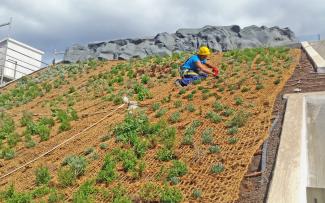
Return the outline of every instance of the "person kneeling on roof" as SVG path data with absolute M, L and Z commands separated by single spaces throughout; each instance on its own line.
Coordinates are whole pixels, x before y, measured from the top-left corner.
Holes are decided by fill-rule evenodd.
M 218 76 L 219 72 L 218 68 L 217 68 L 213 66 L 207 62 L 207 58 L 210 54 L 210 51 L 208 47 L 204 46 L 203 46 L 199 49 L 198 53 L 190 57 L 180 68 L 180 76 L 183 78 L 181 79 L 176 80 L 176 84 L 178 84 L 182 86 L 186 86 L 191 83 L 195 80 L 199 80 L 204 79 L 210 74 L 216 77 Z

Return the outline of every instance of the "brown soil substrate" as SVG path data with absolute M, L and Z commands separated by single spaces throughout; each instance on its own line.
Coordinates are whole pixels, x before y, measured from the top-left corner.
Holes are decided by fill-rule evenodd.
M 202 82 L 202 86 L 209 90 L 212 95 L 203 100 L 203 93 L 198 91 L 192 100 L 188 101 L 187 97 L 191 91 L 195 91 L 199 87 L 192 85 L 188 87 L 186 95 L 180 96 L 179 91 L 173 83 L 176 78 L 166 77 L 166 82 L 152 77 L 154 86 L 150 89 L 153 98 L 140 102 L 140 106 L 145 107 L 150 121 L 155 122 L 159 121 L 150 107 L 153 103 L 162 101 L 169 96 L 173 99 L 169 102 L 160 104 L 169 111 L 162 117 L 167 120 L 171 114 L 177 111 L 182 111 L 181 120 L 177 123 L 170 125 L 176 127 L 179 133 L 177 132 L 175 152 L 181 160 L 187 163 L 190 169 L 188 174 L 184 176 L 178 186 L 183 192 L 185 201 L 195 201 L 191 196 L 193 189 L 198 188 L 204 190 L 201 202 L 234 202 L 238 197 L 239 186 L 252 156 L 268 135 L 273 106 L 277 94 L 282 90 L 285 83 L 292 73 L 299 60 L 300 50 L 292 50 L 293 63 L 288 68 L 283 70 L 281 82 L 276 85 L 270 76 L 264 82 L 265 88 L 255 92 L 255 82 L 249 77 L 244 84 L 253 90 L 244 93 L 239 90 L 232 93 L 231 91 L 218 92 L 214 85 L 217 81 L 211 77 Z M 112 126 L 123 119 L 124 111 L 120 111 L 80 136 L 66 145 L 35 162 L 14 174 L 0 181 L 0 189 L 4 188 L 13 182 L 18 191 L 32 190 L 35 186 L 35 169 L 41 166 L 47 166 L 53 176 L 51 183 L 53 187 L 57 187 L 65 194 L 66 200 L 71 201 L 72 195 L 82 183 L 96 176 L 102 165 L 104 156 L 110 149 L 122 146 L 111 139 L 105 143 L 110 147 L 106 149 L 100 149 L 100 138 L 112 130 Z M 90 75 L 82 74 L 77 81 L 70 81 L 69 85 L 62 86 L 60 90 L 56 90 L 34 100 L 29 103 L 10 110 L 8 114 L 12 115 L 13 119 L 18 123 L 24 110 L 30 110 L 34 113 L 45 114 L 51 114 L 50 108 L 41 105 L 47 100 L 53 100 L 69 90 L 70 85 L 76 87 L 75 97 L 77 101 L 73 108 L 79 113 L 85 113 L 103 111 L 109 112 L 117 107 L 110 102 L 104 101 L 100 97 L 94 97 L 93 92 L 88 90 L 86 84 Z M 86 117 L 82 117 L 77 121 L 72 122 L 72 130 L 57 134 L 59 126 L 55 125 L 50 139 L 45 142 L 41 142 L 32 149 L 27 149 L 22 142 L 16 146 L 17 156 L 12 160 L 0 160 L 0 174 L 2 175 L 40 154 L 84 129 L 91 124 L 101 119 L 106 114 L 96 114 Z M 87 147 L 95 147 L 100 159 L 90 162 L 85 175 L 79 178 L 74 186 L 67 188 L 59 188 L 55 174 L 60 167 L 63 158 L 70 154 L 82 154 Z M 204 117 L 209 111 L 213 111 L 213 105 L 217 96 L 221 97 L 220 101 L 237 111 L 245 109 L 253 116 L 248 119 L 246 124 L 241 128 L 236 136 L 239 141 L 233 144 L 228 142 L 227 129 L 224 124 L 230 118 L 223 118 L 224 122 L 214 123 Z M 156 151 L 160 148 L 156 148 L 148 151 L 143 160 L 151 166 L 145 170 L 143 178 L 135 181 L 130 178 L 129 174 L 120 172 L 119 181 L 128 189 L 129 193 L 135 194 L 144 183 L 155 180 L 155 176 L 163 165 L 169 167 L 170 163 L 163 163 L 155 159 Z M 204 120 L 204 126 L 200 126 L 194 136 L 193 146 L 183 146 L 181 143 L 185 129 L 193 120 Z M 201 144 L 201 133 L 208 128 L 215 129 L 213 144 L 218 144 L 222 149 L 219 154 L 208 154 L 208 145 Z M 231 84 L 237 84 L 241 78 L 230 75 L 235 65 L 230 65 L 225 75 L 229 75 L 223 83 L 225 87 Z M 222 163 L 226 169 L 220 174 L 211 174 L 210 169 L 212 165 L 218 163 Z M 252 70 L 243 70 L 237 74 L 241 76 L 246 75 L 250 77 L 254 77 L 258 70 L 255 65 Z M 240 95 L 246 101 L 243 106 L 236 106 L 233 99 Z M 103 72 L 111 68 L 111 65 L 106 65 L 91 73 L 93 75 Z M 182 100 L 184 107 L 180 110 L 176 109 L 173 104 L 175 100 Z M 184 108 L 191 103 L 196 107 L 196 112 L 189 112 Z M 213 56 L 211 60 L 213 64 L 220 64 L 220 56 Z M 156 68 L 151 73 L 163 73 L 164 68 Z M 102 188 L 114 187 L 115 183 L 108 186 L 104 185 L 96 185 Z M 65 108 L 65 104 L 61 102 L 58 107 Z M 274 109 L 278 109 L 281 105 L 277 102 Z M 93 90 L 99 90 L 101 86 L 95 86 Z M 141 69 L 137 74 L 142 74 Z
M 279 144 L 286 105 L 286 100 L 282 98 L 284 94 L 294 93 L 296 89 L 301 89 L 301 92 L 308 92 L 325 91 L 325 76 L 322 74 L 316 74 L 312 65 L 305 52 L 302 52 L 300 62 L 297 66 L 291 78 L 287 82 L 282 92 L 278 95 L 274 106 L 272 123 L 274 127 L 267 140 L 267 144 L 268 146 L 266 150 L 267 155 L 266 158 L 266 166 L 261 175 L 253 177 L 245 177 L 242 182 L 240 192 L 240 197 L 236 202 L 245 203 L 257 203 L 266 201 L 269 184 L 272 178 L 272 172 L 274 168 L 278 148 Z M 253 173 L 261 170 L 261 155 L 259 154 L 253 158 L 246 176 Z

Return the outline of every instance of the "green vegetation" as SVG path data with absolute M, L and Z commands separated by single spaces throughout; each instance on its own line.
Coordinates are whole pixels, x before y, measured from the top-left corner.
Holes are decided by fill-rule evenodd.
M 153 111 L 157 111 L 160 107 L 160 103 L 156 103 L 158 102 L 154 103 L 153 103 L 151 107 L 151 108 Z
M 197 128 L 201 125 L 202 125 L 202 122 L 197 120 L 196 120 L 191 123 L 191 124 L 187 126 L 185 131 L 184 134 L 182 142 L 183 145 L 193 145 L 193 137 L 195 133 Z
M 207 113 L 205 117 L 206 118 L 210 120 L 210 121 L 214 123 L 218 123 L 222 121 L 222 117 L 217 114 L 214 112 L 211 111 Z
M 202 135 L 201 140 L 202 138 L 202 144 L 211 144 L 213 141 L 213 129 L 211 128 L 207 128 L 203 131 Z
M 161 198 L 161 194 L 162 190 L 160 186 L 151 182 L 147 182 L 149 183 L 144 184 L 140 190 L 139 193 L 139 197 L 140 195 L 141 200 L 148 202 L 159 202 L 159 201 Z
M 235 113 L 235 114 L 231 119 L 231 120 L 226 123 L 226 126 L 229 128 L 235 127 L 239 128 L 243 126 L 244 126 L 247 121 L 248 117 L 249 119 L 250 114 L 241 110 L 241 111 Z
M 114 160 L 110 154 L 107 154 L 104 159 L 104 162 L 102 167 L 100 171 L 97 176 L 97 181 L 100 182 L 104 182 L 109 183 L 115 180 L 118 176 L 118 174 L 116 170 L 116 164 Z
M 161 108 L 157 113 L 156 111 L 155 117 L 158 118 L 163 116 L 168 110 L 164 108 Z
M 79 187 L 77 191 L 73 193 L 73 195 L 72 202 L 76 203 L 85 202 L 93 202 L 93 198 L 92 195 L 96 193 L 96 190 L 94 186 L 95 181 L 86 181 Z
M 178 160 L 174 160 L 173 163 L 173 165 L 169 168 L 167 174 L 168 172 L 167 179 L 170 180 L 171 180 L 172 177 L 179 177 L 184 176 L 187 172 L 188 170 L 186 164 L 183 162 Z
M 229 139 L 227 140 L 229 144 L 234 144 L 238 142 L 238 138 L 234 137 L 229 137 L 231 138 L 227 138 Z
M 177 203 L 182 201 L 183 200 L 183 196 L 180 190 L 176 188 L 172 187 L 169 187 L 165 185 L 162 189 L 160 202 L 173 202 Z
M 239 105 L 243 104 L 243 99 L 240 97 L 235 97 L 235 105 Z
M 62 163 L 62 166 L 68 166 L 72 171 L 76 177 L 83 175 L 85 171 L 87 166 L 87 162 L 85 158 L 82 156 L 75 155 L 72 155 L 65 157 Z
M 161 161 L 167 161 L 175 159 L 175 156 L 172 150 L 165 148 L 163 148 L 159 150 L 158 151 L 156 155 L 157 159 Z
M 194 104 L 191 103 L 186 107 L 189 112 L 194 112 L 196 109 L 194 105 Z
M 100 143 L 99 147 L 101 148 L 99 149 L 107 149 L 108 148 L 108 144 L 106 143 Z
M 51 179 L 51 177 L 49 171 L 47 167 L 41 167 L 37 169 L 35 173 L 36 177 L 36 185 L 40 186 L 38 185 L 48 184 Z
M 147 182 L 149 183 L 144 184 L 140 190 L 139 195 L 142 201 L 149 202 L 170 202 L 177 203 L 182 201 L 183 200 L 183 196 L 180 190 L 174 187 L 171 187 L 167 185 L 162 186 L 162 187 L 152 182 Z
M 211 173 L 216 174 L 218 174 L 224 171 L 224 167 L 223 164 L 219 163 L 218 164 L 214 164 L 211 168 Z
M 183 107 L 182 106 L 182 101 L 180 100 L 176 100 L 174 103 L 174 107 L 177 108 Z
M 214 110 L 218 112 L 222 111 L 224 109 L 224 105 L 217 101 L 213 104 L 213 106 Z
M 175 123 L 179 121 L 181 117 L 181 116 L 180 112 L 176 112 L 172 113 L 170 117 L 169 116 L 169 120 L 172 122 L 170 123 Z
M 63 167 L 58 170 L 58 181 L 60 186 L 64 187 L 68 187 L 74 184 L 76 180 L 76 176 L 74 172 L 73 173 L 72 169 L 68 168 L 63 168 Z
M 219 153 L 221 149 L 220 148 L 218 145 L 214 145 L 209 147 L 209 152 L 210 154 Z
M 192 193 L 192 195 L 195 199 L 199 199 L 202 195 L 202 191 L 199 189 L 194 189 Z

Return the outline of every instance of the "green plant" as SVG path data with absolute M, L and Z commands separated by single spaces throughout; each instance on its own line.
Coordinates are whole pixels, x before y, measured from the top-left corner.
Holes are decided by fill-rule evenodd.
M 116 155 L 117 160 L 122 161 L 122 165 L 125 172 L 129 171 L 134 170 L 137 164 L 138 159 L 134 152 L 135 151 L 129 150 L 120 150 L 118 151 L 117 152 L 117 157 Z
M 159 202 L 159 201 L 161 198 L 161 190 L 160 186 L 151 182 L 148 182 L 143 185 L 139 192 L 139 197 L 140 195 L 141 200 L 148 202 Z
M 68 168 L 65 168 L 63 167 L 58 170 L 58 180 L 59 184 L 63 187 L 67 187 L 73 185 L 75 183 L 76 179 L 76 175 L 72 169 Z
M 187 99 L 190 101 L 192 101 L 194 96 L 195 95 L 191 93 L 187 95 Z
M 192 127 L 195 128 L 196 128 L 202 125 L 204 123 L 202 121 L 198 120 L 194 120 L 191 124 Z
M 228 134 L 233 135 L 237 133 L 238 133 L 238 127 L 236 126 L 232 126 L 234 127 L 229 128 L 227 131 Z
M 184 138 L 183 136 L 182 144 L 185 145 L 193 145 L 193 134 L 189 134 L 185 133 Z
M 233 115 L 234 111 L 234 110 L 230 108 L 226 108 L 222 113 L 222 115 L 227 117 L 231 115 Z
M 194 189 L 192 193 L 192 195 L 195 199 L 199 199 L 202 195 L 202 191 L 199 189 Z
M 194 112 L 196 109 L 194 105 L 195 104 L 190 103 L 192 104 L 190 104 L 187 106 L 187 110 L 190 112 Z
M 35 188 L 31 193 L 31 196 L 34 198 L 40 198 L 50 193 L 51 189 L 48 187 L 50 186 L 44 185 L 43 186 Z
M 70 106 L 67 110 L 67 111 L 69 115 L 69 120 L 77 120 L 78 118 L 77 112 L 71 107 Z
M 102 135 L 104 136 L 100 137 L 100 141 L 103 142 L 104 142 L 108 141 L 111 137 L 112 136 L 108 134 L 106 135 Z
M 227 138 L 229 139 L 227 140 L 229 144 L 234 144 L 238 142 L 238 138 L 234 137 L 229 137 L 231 138 Z
M 26 126 L 30 123 L 33 122 L 32 119 L 33 114 L 32 112 L 24 111 L 23 114 L 22 118 L 20 120 L 21 126 Z
M 168 173 L 167 177 L 169 181 L 172 177 L 179 177 L 184 176 L 187 172 L 188 170 L 186 164 L 183 162 L 178 160 L 174 160 L 172 164 L 174 164 L 168 169 Z
M 215 103 L 213 105 L 214 110 L 218 112 L 222 111 L 224 109 L 224 105 L 217 101 L 215 101 Z
M 235 105 L 241 105 L 243 103 L 243 99 L 240 97 L 236 97 L 235 100 Z
M 68 93 L 70 94 L 76 91 L 75 87 L 74 86 L 70 86 L 72 87 L 69 87 Z
M 59 127 L 59 132 L 62 132 L 67 131 L 71 129 L 71 125 L 69 121 L 68 120 L 64 120 Z
M 50 133 L 50 129 L 47 125 L 39 124 L 41 125 L 37 125 L 37 132 L 39 135 L 41 139 L 41 141 L 47 141 L 49 139 Z
M 36 142 L 31 139 L 27 140 L 26 141 L 25 145 L 27 148 L 31 148 L 36 146 Z
M 141 84 L 136 84 L 134 87 L 134 91 L 137 95 L 137 99 L 141 101 L 142 101 L 147 98 L 150 98 L 150 93 L 149 89 L 148 89 Z
M 163 108 L 161 108 L 155 115 L 156 118 L 158 118 L 164 115 L 167 111 L 167 109 Z
M 92 194 L 96 193 L 96 189 L 94 187 L 94 182 L 92 181 L 87 181 L 81 185 L 77 191 L 73 193 L 73 197 L 72 202 L 76 203 L 85 202 L 91 202 L 93 201 Z
M 147 140 L 143 139 L 135 139 L 135 141 L 133 143 L 133 150 L 137 157 L 139 158 L 143 157 L 145 153 L 147 150 L 149 144 L 148 144 Z
M 186 93 L 186 89 L 182 88 L 184 89 L 182 89 L 179 91 L 179 95 L 185 94 Z
M 108 148 L 108 144 L 106 143 L 100 143 L 99 147 L 101 148 L 99 149 L 107 149 Z
M 63 166 L 68 165 L 69 167 L 73 172 L 76 177 L 83 175 L 85 171 L 87 166 L 87 162 L 85 158 L 82 156 L 75 155 L 71 155 L 66 157 L 65 157 L 62 163 Z
M 202 93 L 202 100 L 207 100 L 209 98 L 209 94 L 204 93 L 203 95 Z
M 165 103 L 169 103 L 171 100 L 171 96 L 172 96 L 170 93 L 169 95 L 163 98 L 161 102 L 164 104 Z
M 175 156 L 172 150 L 166 148 L 162 148 L 159 150 L 158 151 L 156 155 L 157 159 L 161 161 L 167 161 L 172 160 L 176 157 Z
M 245 125 L 246 122 L 249 117 L 250 114 L 241 110 L 242 111 L 237 112 L 231 119 L 231 120 L 226 123 L 226 126 L 230 128 L 233 127 L 237 127 L 239 128 Z
M 0 158 L 3 158 L 7 160 L 13 159 L 15 156 L 15 150 L 11 148 L 3 148 L 5 149 L 0 150 Z
M 86 156 L 94 152 L 95 150 L 93 147 L 89 147 L 84 150 L 84 155 Z
M 218 164 L 214 164 L 211 168 L 211 173 L 217 174 L 223 172 L 224 171 L 224 167 L 223 164 L 219 163 Z
M 60 193 L 55 189 L 52 189 L 50 192 L 50 194 L 48 198 L 48 203 L 57 203 L 63 201 L 64 197 L 64 195 Z
M 222 121 L 222 117 L 221 117 L 217 114 L 214 112 L 211 111 L 207 113 L 205 117 L 214 123 L 218 123 Z
M 55 123 L 53 119 L 54 118 L 41 117 L 41 119 L 39 121 L 39 125 L 46 125 L 50 127 L 53 127 Z
M 180 100 L 176 100 L 174 103 L 174 107 L 177 108 L 183 107 L 182 106 L 182 101 Z
M 263 84 L 261 83 L 257 83 L 256 86 L 256 90 L 259 90 L 264 88 Z
M 156 102 L 157 103 L 153 103 L 151 107 L 153 111 L 157 111 L 160 107 L 160 104 Z
M 170 181 L 172 185 L 176 185 L 180 183 L 180 178 L 178 177 L 172 177 L 171 176 Z
M 241 92 L 247 92 L 251 89 L 248 87 L 244 86 L 241 90 Z
M 20 135 L 19 137 L 18 133 L 12 132 L 14 133 L 8 133 L 7 135 L 7 139 L 8 145 L 9 147 L 13 147 L 17 145 L 16 144 L 20 141 Z
M 212 137 L 213 131 L 213 129 L 211 128 L 207 128 L 203 131 L 202 135 L 201 140 L 202 138 L 202 144 L 211 144 L 213 140 L 213 135 Z
M 215 153 L 219 153 L 220 151 L 220 147 L 218 145 L 214 145 L 209 147 L 209 152 L 210 154 Z
M 144 84 L 148 84 L 148 83 L 150 79 L 151 78 L 147 75 L 143 75 L 141 78 L 141 82 Z
M 35 173 L 36 177 L 36 185 L 48 184 L 51 179 L 51 177 L 49 171 L 47 167 L 39 167 L 36 171 Z
M 104 159 L 104 162 L 102 167 L 100 171 L 97 176 L 97 181 L 100 182 L 104 182 L 109 183 L 116 179 L 118 176 L 116 169 L 116 164 L 114 160 L 111 156 L 112 155 L 107 154 Z
M 183 196 L 180 190 L 176 188 L 165 185 L 162 189 L 161 192 L 161 197 L 160 201 L 163 202 L 170 202 L 177 203 L 182 201 L 183 200 Z
M 25 203 L 25 202 L 27 203 L 32 201 L 32 195 L 29 193 L 20 193 L 16 192 L 14 187 L 13 184 L 10 184 L 10 185 L 6 190 L 2 192 L 1 190 L 0 195 L 0 200 L 5 200 L 5 202 L 12 203 L 20 202 Z
M 278 85 L 279 84 L 281 80 L 280 79 L 276 79 L 276 81 L 275 79 L 273 83 L 276 85 Z
M 181 116 L 180 112 L 174 112 L 174 114 L 173 112 L 169 118 L 169 120 L 173 123 L 175 123 L 179 121 Z

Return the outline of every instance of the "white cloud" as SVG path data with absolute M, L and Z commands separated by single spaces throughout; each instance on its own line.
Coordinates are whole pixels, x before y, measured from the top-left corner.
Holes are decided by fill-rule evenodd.
M 152 36 L 159 32 L 174 32 L 179 28 L 196 28 L 208 25 L 230 25 L 237 24 L 242 27 L 254 24 L 259 25 L 289 27 L 297 34 L 307 34 L 320 33 L 325 35 L 325 29 L 324 25 L 325 19 L 325 2 L 321 0 L 311 0 L 307 2 L 302 0 L 289 0 L 285 1 L 279 0 L 270 1 L 264 0 L 238 0 L 234 1 L 216 0 L 101 0 L 94 1 L 90 0 L 28 0 L 2 0 L 0 6 L 0 23 L 9 20 L 9 17 L 13 17 L 12 37 L 47 51 L 57 49 L 61 50 L 77 42 L 85 43 L 100 40 L 107 40 L 132 37 Z M 0 38 L 6 34 L 6 28 L 0 28 Z

